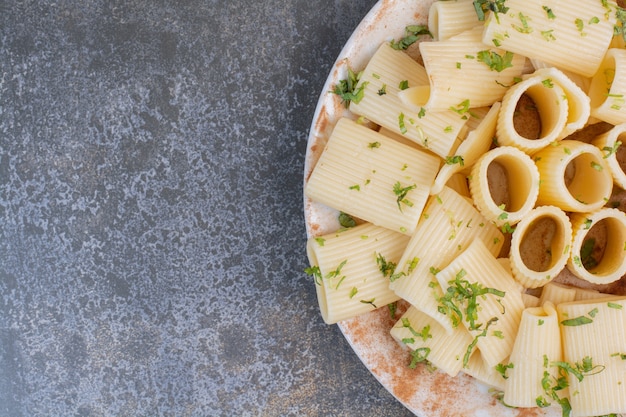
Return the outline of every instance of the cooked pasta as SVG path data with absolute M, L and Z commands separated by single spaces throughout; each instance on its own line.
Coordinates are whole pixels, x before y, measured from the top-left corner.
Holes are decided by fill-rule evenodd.
M 499 146 L 483 154 L 472 167 L 469 177 L 470 190 L 474 203 L 485 218 L 499 226 L 516 224 L 530 212 L 535 205 L 540 190 L 539 172 L 531 157 L 513 146 Z
M 624 153 L 626 147 L 622 147 L 622 144 L 626 143 L 626 122 L 613 127 L 613 128 L 607 132 L 595 138 L 592 142 L 595 146 L 602 150 L 604 154 L 604 158 L 607 162 L 615 184 L 626 191 L 626 173 L 624 169 L 626 166 L 626 159 Z
M 589 212 L 601 208 L 608 200 L 611 195 L 613 180 L 606 161 L 598 148 L 590 144 L 572 140 L 564 140 L 546 147 L 534 155 L 535 162 L 539 170 L 541 183 L 537 205 L 554 205 L 566 211 L 577 212 Z
M 605 299 L 558 304 L 557 309 L 559 316 L 563 347 L 563 360 L 575 373 L 569 370 L 566 374 L 569 384 L 569 398 L 573 416 L 595 416 L 613 413 L 626 413 L 626 385 L 624 378 L 626 371 L 626 298 L 622 297 L 603 298 Z
M 576 301 L 577 289 L 573 287 L 566 285 L 552 282 L 548 282 L 545 286 L 542 287 L 540 299 L 540 306 L 547 302 L 549 302 L 555 305 L 567 302 Z
M 409 238 L 403 234 L 366 223 L 353 228 L 323 236 L 309 239 L 307 245 L 307 253 L 311 267 L 317 267 L 319 271 L 315 275 L 318 300 L 323 319 L 328 325 L 372 310 L 380 306 L 384 306 L 399 299 L 389 287 L 386 266 L 398 261 L 408 242 Z
M 413 86 L 399 93 L 401 99 L 406 103 L 422 107 L 427 111 L 442 111 L 453 109 L 468 118 L 471 114 L 470 108 L 488 106 L 502 99 L 509 85 L 513 84 L 515 79 L 521 76 L 525 61 L 523 56 L 512 54 L 508 57 L 504 51 L 494 47 L 489 48 L 482 43 L 482 27 L 478 26 L 446 40 L 438 42 L 423 42 L 419 44 L 420 51 L 430 84 Z M 509 65 L 495 63 L 495 56 L 500 57 L 507 56 Z M 474 81 L 468 84 L 466 77 L 470 77 Z
M 391 330 L 391 335 L 399 342 L 404 344 L 413 351 L 419 350 L 423 352 L 429 362 L 450 376 L 456 376 L 463 367 L 463 358 L 472 341 L 471 335 L 463 328 L 457 328 L 453 332 L 449 332 L 430 316 L 411 306 Z
M 419 42 L 403 52 L 404 43 L 383 42 L 359 74 L 354 92 L 341 98 L 350 101 L 348 114 L 340 116 L 304 188 L 305 198 L 356 218 L 357 226 L 308 239 L 307 251 L 323 319 L 330 324 L 365 313 L 403 298 L 409 306 L 390 330 L 390 336 L 410 351 L 413 362 L 427 362 L 453 378 L 462 372 L 502 392 L 502 402 L 511 407 L 561 406 L 566 414 L 571 403 L 572 416 L 588 417 L 626 412 L 626 298 L 605 293 L 623 291 L 626 274 L 626 212 L 610 207 L 626 189 L 626 87 L 623 12 L 613 0 L 567 2 L 528 0 L 484 1 L 434 1 L 427 17 L 434 41 Z
M 500 109 L 500 103 L 494 103 L 489 112 L 481 119 L 481 123 L 475 129 L 470 131 L 466 139 L 460 145 L 453 156 L 447 157 L 437 175 L 431 190 L 431 194 L 438 194 L 448 182 L 453 175 L 461 172 L 472 166 L 477 159 L 488 150 L 493 142 L 493 138 L 495 131 L 498 113 Z
M 421 111 L 421 107 L 408 106 L 402 102 L 398 95 L 402 88 L 424 85 L 428 85 L 428 77 L 423 67 L 412 59 L 404 52 L 392 49 L 390 45 L 386 43 L 381 45 L 363 71 L 359 84 L 359 88 L 363 88 L 363 97 L 359 102 L 351 101 L 350 109 L 353 113 L 364 117 L 392 131 L 402 135 L 423 147 L 442 157 L 449 155 L 459 144 L 465 135 L 464 126 L 467 120 L 456 112 L 451 110 L 440 112 Z
M 396 294 L 435 319 L 446 329 L 452 333 L 452 326 L 448 317 L 440 312 L 438 300 L 443 294 L 435 277 L 435 272 L 445 267 L 473 242 L 482 241 L 494 257 L 498 254 L 503 244 L 503 235 L 494 225 L 486 221 L 482 215 L 473 207 L 467 199 L 445 186 L 441 193 L 430 197 L 417 228 L 399 262 L 396 278 L 389 284 Z
M 336 125 L 324 151 L 313 171 L 305 188 L 305 193 L 309 198 L 372 223 L 410 235 L 415 229 L 439 166 L 439 161 L 437 157 L 399 143 L 344 117 Z
M 511 268 L 515 279 L 526 288 L 535 288 L 544 286 L 550 282 L 564 269 L 569 257 L 572 238 L 572 227 L 569 219 L 565 212 L 555 206 L 540 206 L 530 211 L 518 224 L 512 235 L 510 254 Z
M 559 377 L 557 371 L 554 367 L 549 367 L 549 362 L 562 362 L 562 350 L 558 317 L 554 305 L 547 301 L 540 307 L 528 308 L 523 311 L 517 336 L 505 370 L 504 394 L 503 401 L 507 405 L 515 407 L 534 407 L 538 405 L 538 400 L 546 396 L 545 388 L 542 383 L 546 380 L 546 376 L 553 378 Z
M 564 69 L 589 77 L 595 74 L 612 39 L 616 22 L 615 13 L 616 3 L 611 0 L 602 1 L 592 0 L 580 0 L 575 2 L 534 0 L 507 0 L 505 5 L 508 9 L 506 13 L 490 13 L 483 36 L 485 44 L 495 44 L 502 48 L 530 58 L 538 59 Z
M 508 89 L 504 96 L 502 103 L 502 108 L 499 115 L 497 129 L 497 140 L 500 145 L 513 146 L 531 154 L 562 138 L 568 122 L 569 112 L 567 97 L 562 87 L 539 73 L 527 78 Z M 514 121 L 519 103 L 524 94 L 533 100 L 539 114 L 541 130 L 538 138 L 526 137 L 517 130 Z
M 592 79 L 589 91 L 591 102 L 591 115 L 596 118 L 615 125 L 626 122 L 626 50 L 621 49 L 611 48 L 606 54 L 599 69 Z
M 567 264 L 568 269 L 575 275 L 582 279 L 595 284 L 606 284 L 616 281 L 626 274 L 626 214 L 618 209 L 606 208 L 590 213 L 574 213 L 571 217 L 574 236 L 572 242 L 571 255 Z
M 436 1 L 431 5 L 428 16 L 428 27 L 435 40 L 446 40 L 453 36 L 457 35 L 480 24 L 477 20 L 475 11 L 472 0 L 459 0 L 457 1 Z
M 497 260 L 481 240 L 475 240 L 469 247 L 454 259 L 447 267 L 436 273 L 436 278 L 446 294 L 454 294 L 458 291 L 462 294 L 469 292 L 475 294 L 485 289 L 484 294 L 474 299 L 464 299 L 466 303 L 476 303 L 472 310 L 475 315 L 473 319 L 470 311 L 463 317 L 458 317 L 458 311 L 453 308 L 447 309 L 448 305 L 444 296 L 440 304 L 448 314 L 447 318 L 454 324 L 456 320 L 466 327 L 470 333 L 477 341 L 476 345 L 480 351 L 483 359 L 488 366 L 495 366 L 510 355 L 518 328 L 521 314 L 525 307 L 518 286 L 510 274 Z

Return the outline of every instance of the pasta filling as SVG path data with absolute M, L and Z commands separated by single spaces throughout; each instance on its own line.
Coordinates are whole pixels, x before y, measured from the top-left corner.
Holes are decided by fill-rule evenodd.
M 542 129 L 542 122 L 536 103 L 530 95 L 523 93 L 516 105 L 513 121 L 515 131 L 521 136 L 527 139 L 538 139 L 541 137 Z
M 522 238 L 520 245 L 520 253 L 523 263 L 530 269 L 537 272 L 547 271 L 552 265 L 552 258 L 553 246 L 555 246 L 555 238 L 560 235 L 558 228 L 558 223 L 550 217 L 540 217 L 532 223 Z

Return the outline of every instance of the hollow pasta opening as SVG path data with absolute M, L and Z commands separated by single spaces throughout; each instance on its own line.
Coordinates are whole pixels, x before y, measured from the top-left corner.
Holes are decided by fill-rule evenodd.
M 527 229 L 521 240 L 519 251 L 522 260 L 525 266 L 531 270 L 537 272 L 543 272 L 547 271 L 553 267 L 558 259 L 560 254 L 564 252 L 566 243 L 563 238 L 564 232 L 559 221 L 555 220 L 552 216 L 541 216 L 534 220 Z
M 601 276 L 611 274 L 621 266 L 624 249 L 624 243 L 625 229 L 623 223 L 614 218 L 605 218 L 596 222 L 591 227 L 586 234 L 582 244 L 578 255 L 583 267 L 592 274 Z

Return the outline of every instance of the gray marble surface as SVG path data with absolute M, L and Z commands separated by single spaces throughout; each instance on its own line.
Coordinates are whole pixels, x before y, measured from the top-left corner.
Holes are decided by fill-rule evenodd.
M 333 60 L 373 2 L 304 0 L 284 1 L 217 0 L 179 1 L 116 0 L 0 1 L 0 416 L 410 416 L 364 368 L 336 327 L 322 324 L 311 280 L 303 272 L 306 262 L 301 182 L 306 139 L 315 104 Z

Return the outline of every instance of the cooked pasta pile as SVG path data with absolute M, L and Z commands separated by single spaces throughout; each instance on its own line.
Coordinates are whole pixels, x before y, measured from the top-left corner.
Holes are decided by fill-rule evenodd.
M 613 1 L 459 0 L 433 2 L 429 15 L 430 39 L 414 44 L 419 60 L 405 50 L 410 41 L 382 43 L 355 81 L 349 103 L 350 113 L 338 121 L 305 186 L 305 196 L 355 221 L 351 226 L 308 240 L 307 251 L 323 318 L 329 325 L 405 299 L 409 306 L 390 333 L 411 351 L 412 365 L 425 361 L 453 377 L 462 371 L 503 392 L 502 401 L 512 407 L 560 406 L 566 415 L 595 416 L 626 411 L 626 296 L 603 291 L 626 276 L 626 215 L 610 197 L 626 187 L 626 156 L 621 145 L 626 139 L 626 53 L 622 20 L 626 13 Z

